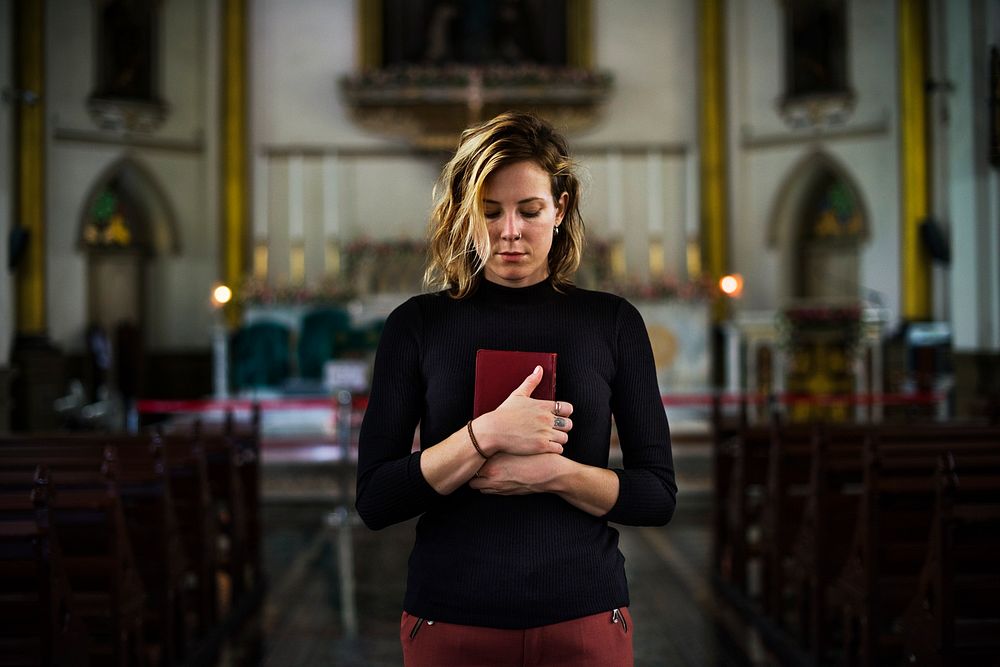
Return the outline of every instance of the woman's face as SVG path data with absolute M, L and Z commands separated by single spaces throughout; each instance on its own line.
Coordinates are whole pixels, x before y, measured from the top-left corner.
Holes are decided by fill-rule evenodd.
M 562 221 L 569 195 L 564 191 L 557 202 L 552 199 L 550 175 L 533 161 L 523 161 L 508 165 L 491 174 L 486 180 L 483 204 L 491 242 L 491 255 L 485 263 L 485 277 L 492 282 L 510 287 L 524 287 L 538 283 L 549 277 L 548 257 L 553 241 L 553 231 Z

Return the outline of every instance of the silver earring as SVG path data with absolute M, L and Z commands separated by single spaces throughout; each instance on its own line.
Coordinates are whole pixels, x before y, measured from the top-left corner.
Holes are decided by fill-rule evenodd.
M 556 225 L 553 230 L 554 236 L 558 236 L 559 232 L 559 227 L 560 226 Z

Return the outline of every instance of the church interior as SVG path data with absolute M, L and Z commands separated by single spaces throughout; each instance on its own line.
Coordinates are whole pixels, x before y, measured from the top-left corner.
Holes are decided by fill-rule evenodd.
M 679 486 L 677 513 L 667 527 L 618 527 L 630 585 L 637 665 L 1000 665 L 1000 0 L 0 0 L 0 659 L 9 665 L 401 665 L 399 618 L 415 521 L 370 532 L 354 510 L 358 434 L 382 326 L 393 309 L 423 290 L 432 191 L 464 128 L 508 110 L 532 110 L 565 134 L 582 173 L 586 247 L 575 284 L 627 297 L 641 313 L 653 351 Z M 614 432 L 609 467 L 623 465 Z

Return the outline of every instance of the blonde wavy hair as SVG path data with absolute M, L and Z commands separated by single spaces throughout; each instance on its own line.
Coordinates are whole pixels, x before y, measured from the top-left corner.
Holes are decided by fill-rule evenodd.
M 456 153 L 444 167 L 434 190 L 435 203 L 429 225 L 429 258 L 424 280 L 428 288 L 448 290 L 453 298 L 464 298 L 473 292 L 482 278 L 482 271 L 492 251 L 483 204 L 486 182 L 489 176 L 505 166 L 522 161 L 533 161 L 550 175 L 553 200 L 557 203 L 562 193 L 567 193 L 568 199 L 559 234 L 554 237 L 548 260 L 549 273 L 554 286 L 560 290 L 572 285 L 571 277 L 579 267 L 584 243 L 584 224 L 579 210 L 580 182 L 575 173 L 576 163 L 569 155 L 566 141 L 550 124 L 532 114 L 523 112 L 508 112 L 462 132 Z

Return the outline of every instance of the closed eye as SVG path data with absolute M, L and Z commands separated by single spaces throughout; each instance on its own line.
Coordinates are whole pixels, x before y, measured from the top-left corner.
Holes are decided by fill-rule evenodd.
M 542 213 L 541 209 L 533 211 L 520 211 L 520 215 L 524 218 L 531 219 L 539 217 Z M 495 220 L 502 216 L 502 211 L 486 211 L 484 214 L 487 220 Z

